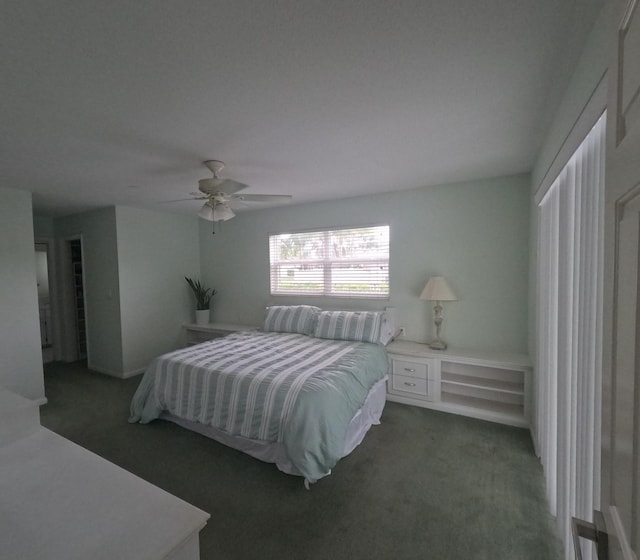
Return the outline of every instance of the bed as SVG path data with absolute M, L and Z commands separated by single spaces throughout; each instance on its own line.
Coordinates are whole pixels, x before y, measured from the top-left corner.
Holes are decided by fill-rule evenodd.
M 283 472 L 304 477 L 306 486 L 328 475 L 337 462 L 358 446 L 371 426 L 379 423 L 385 401 L 388 360 L 384 343 L 392 329 L 384 312 L 325 312 L 310 306 L 268 307 L 263 330 L 240 332 L 172 352 L 156 358 L 147 369 L 132 400 L 130 422 L 148 423 L 156 419 L 166 419 L 268 462 L 274 463 Z

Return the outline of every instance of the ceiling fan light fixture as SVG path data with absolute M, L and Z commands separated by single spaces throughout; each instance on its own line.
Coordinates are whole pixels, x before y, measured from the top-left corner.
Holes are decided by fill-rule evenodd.
M 227 204 L 216 204 L 212 211 L 213 217 L 213 221 L 225 221 L 232 218 L 236 215 Z
M 206 220 L 210 221 L 214 221 L 214 210 L 209 203 L 210 202 L 206 202 L 198 213 L 198 216 Z
M 202 207 L 198 213 L 198 216 L 206 220 L 215 222 L 220 221 L 225 221 L 232 218 L 236 215 L 227 204 L 219 203 L 221 204 L 212 204 L 208 200 Z

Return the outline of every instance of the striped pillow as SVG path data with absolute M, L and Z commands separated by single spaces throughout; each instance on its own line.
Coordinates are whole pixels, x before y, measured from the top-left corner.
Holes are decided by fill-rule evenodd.
M 317 307 L 304 305 L 296 306 L 272 306 L 266 308 L 266 315 L 263 328 L 264 332 L 273 332 L 296 333 L 310 335 L 313 333 L 317 314 L 321 309 Z
M 333 311 L 321 311 L 318 315 L 318 319 L 315 329 L 314 336 L 320 338 L 378 343 L 380 339 L 380 333 L 381 325 L 383 320 L 384 312 Z

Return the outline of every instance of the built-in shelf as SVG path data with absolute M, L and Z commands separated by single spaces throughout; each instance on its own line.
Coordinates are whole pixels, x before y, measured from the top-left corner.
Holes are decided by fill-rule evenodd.
M 452 405 L 456 407 L 456 412 L 461 413 L 465 413 L 465 409 L 469 409 L 467 415 L 476 416 L 475 412 L 482 411 L 492 416 L 501 416 L 505 423 L 514 423 L 510 421 L 523 416 L 523 409 L 522 405 L 512 404 L 491 400 L 467 396 L 458 395 L 453 393 L 443 392 L 441 403 Z
M 523 427 L 528 426 L 528 395 L 530 364 L 527 356 L 508 353 L 469 351 L 454 349 L 436 351 L 429 349 L 427 345 L 408 341 L 394 341 L 388 345 L 390 361 L 390 377 L 388 385 L 388 400 L 451 412 Z
M 465 375 L 441 372 L 441 382 L 453 385 L 459 385 L 473 387 L 480 389 L 488 389 L 493 391 L 523 395 L 524 391 L 524 383 L 515 381 L 505 381 L 481 378 Z

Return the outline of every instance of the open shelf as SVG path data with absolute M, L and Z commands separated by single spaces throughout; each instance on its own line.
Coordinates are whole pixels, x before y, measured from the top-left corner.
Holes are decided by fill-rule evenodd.
M 509 418 L 521 418 L 523 415 L 523 406 L 521 405 L 492 401 L 485 399 L 466 396 L 443 392 L 440 399 L 444 403 L 476 410 L 480 410 L 497 415 L 502 415 Z
M 445 383 L 455 385 L 459 385 L 507 393 L 511 393 L 520 395 L 524 395 L 524 384 L 523 380 L 517 381 L 507 381 L 483 378 L 479 377 L 446 372 L 442 372 L 442 376 L 441 380 L 443 384 Z
M 496 391 L 488 388 L 461 384 L 451 384 L 443 381 L 441 388 L 442 394 L 453 394 L 458 396 L 484 400 L 491 402 L 516 404 L 522 406 L 524 402 L 524 394 L 521 392 L 517 393 L 513 392 Z

